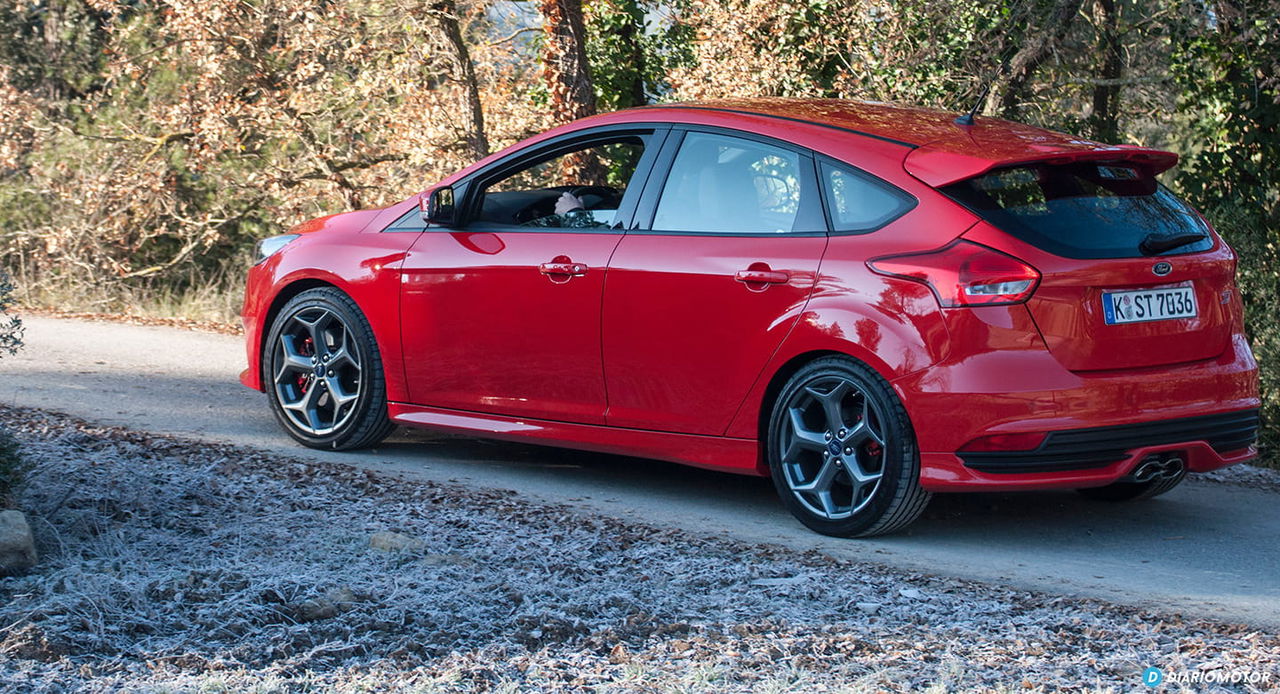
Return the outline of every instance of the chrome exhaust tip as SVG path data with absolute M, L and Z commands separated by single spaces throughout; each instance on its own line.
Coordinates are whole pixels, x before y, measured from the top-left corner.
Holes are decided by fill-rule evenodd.
M 1151 456 L 1139 463 L 1124 481 L 1141 484 L 1157 480 L 1172 480 L 1184 474 L 1185 468 L 1185 461 L 1177 454 L 1164 457 Z

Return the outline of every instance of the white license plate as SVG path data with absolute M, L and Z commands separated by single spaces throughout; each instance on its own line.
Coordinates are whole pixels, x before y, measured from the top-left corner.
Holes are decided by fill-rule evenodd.
M 1103 292 L 1102 299 L 1105 324 L 1117 324 L 1186 318 L 1198 316 L 1193 286 L 1168 288 L 1114 292 Z

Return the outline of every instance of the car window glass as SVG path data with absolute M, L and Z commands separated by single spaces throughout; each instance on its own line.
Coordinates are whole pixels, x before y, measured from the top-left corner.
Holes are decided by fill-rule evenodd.
M 383 229 L 384 232 L 420 232 L 426 229 L 426 223 L 422 218 L 422 214 L 416 205 Z
M 942 191 L 983 217 L 986 221 L 1021 240 L 1062 257 L 1087 259 L 1140 257 L 1151 254 L 1144 250 L 1145 245 L 1185 236 L 1191 242 L 1176 244 L 1163 253 L 1174 254 L 1201 252 L 1212 248 L 1214 243 L 1206 225 L 1199 215 L 1141 167 L 1116 163 L 1070 162 L 1034 164 L 997 170 L 946 187 Z
M 592 143 L 576 150 L 539 161 L 487 186 L 482 192 L 479 215 L 476 221 L 513 226 L 553 228 L 605 228 L 614 226 L 618 209 L 644 150 L 644 140 L 638 136 L 630 136 L 613 141 Z
M 790 232 L 795 228 L 802 201 L 801 156 L 795 152 L 746 139 L 705 133 L 691 132 L 686 135 L 670 171 L 660 198 L 653 224 L 655 230 L 706 232 L 768 233 Z
M 888 184 L 856 171 L 824 162 L 821 168 L 823 185 L 827 199 L 832 228 L 836 231 L 870 231 L 881 227 L 907 211 L 914 205 L 914 199 Z

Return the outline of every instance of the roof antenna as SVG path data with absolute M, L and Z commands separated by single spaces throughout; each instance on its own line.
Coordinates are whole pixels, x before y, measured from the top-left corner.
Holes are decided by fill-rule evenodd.
M 994 80 L 990 80 L 987 84 L 971 110 L 965 114 L 958 117 L 953 121 L 960 126 L 971 126 L 975 124 L 975 116 L 985 102 L 987 96 L 991 89 Z

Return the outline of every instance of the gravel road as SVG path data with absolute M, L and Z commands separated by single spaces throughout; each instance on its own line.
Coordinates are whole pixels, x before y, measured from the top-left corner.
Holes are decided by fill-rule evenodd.
M 877 563 L 905 571 L 988 582 L 993 585 L 1102 599 L 1125 605 L 1280 629 L 1280 499 L 1270 474 L 1236 475 L 1248 485 L 1191 480 L 1167 496 L 1144 504 L 1106 505 L 1085 502 L 1071 493 L 939 496 L 909 534 L 861 541 L 844 541 L 818 536 L 797 525 L 779 506 L 767 481 L 716 474 L 652 461 L 517 445 L 437 437 L 416 432 L 400 433 L 377 451 L 355 454 L 322 453 L 299 448 L 276 429 L 261 395 L 242 388 L 235 379 L 244 362 L 239 338 L 176 329 L 32 317 L 28 322 L 27 349 L 17 357 L 0 360 L 0 403 L 66 412 L 93 422 L 244 446 L 310 461 L 345 463 L 414 480 L 461 484 L 475 489 L 515 489 L 516 498 L 567 505 L 628 521 L 817 553 L 829 559 Z
M 483 490 L 236 448 L 87 425 L 62 415 L 0 408 L 0 419 L 17 434 L 34 468 L 19 500 L 34 520 L 43 560 L 35 574 L 0 580 L 0 691 L 29 693 L 404 692 L 1110 692 L 1142 690 L 1143 673 L 1156 666 L 1166 679 L 1159 692 L 1264 692 L 1280 683 L 1280 638 L 1260 630 L 916 573 L 638 522 L 620 521 L 580 507 L 531 500 L 514 492 Z

